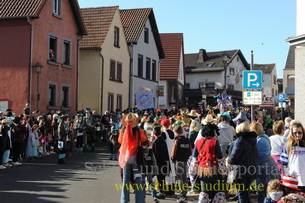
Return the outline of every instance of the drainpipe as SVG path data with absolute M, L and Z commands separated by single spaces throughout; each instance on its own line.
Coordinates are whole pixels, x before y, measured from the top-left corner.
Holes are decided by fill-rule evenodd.
M 100 93 L 101 91 L 100 100 L 100 113 L 102 116 L 103 106 L 103 94 L 104 90 L 103 92 L 104 77 L 104 58 L 102 54 L 102 48 L 100 48 L 100 52 L 99 53 L 102 59 L 102 66 L 100 72 L 101 77 L 100 82 L 101 82 L 100 87 Z
M 131 108 L 133 108 L 132 104 L 133 102 L 133 79 L 134 81 L 133 76 L 133 46 L 131 42 L 128 48 L 130 55 L 130 71 L 129 86 L 129 103 L 128 107 Z
M 76 95 L 76 113 L 78 109 L 78 103 L 79 87 L 79 77 L 80 63 L 79 59 L 80 53 L 80 47 L 79 49 L 80 45 L 79 47 L 80 39 L 81 41 L 83 37 L 81 35 L 79 39 L 78 37 L 77 44 L 77 67 L 76 80 L 76 84 L 77 82 L 76 87 L 77 88 Z
M 31 18 L 27 17 L 27 21 L 30 26 L 31 31 L 30 36 L 30 53 L 29 70 L 29 85 L 28 102 L 31 110 L 32 108 L 32 65 L 33 49 L 33 26 L 30 21 L 30 19 Z

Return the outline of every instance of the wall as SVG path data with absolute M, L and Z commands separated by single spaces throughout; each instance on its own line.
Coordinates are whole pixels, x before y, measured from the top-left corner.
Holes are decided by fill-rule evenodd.
M 13 20 L 0 20 L 0 79 L 1 83 L 0 90 L 0 99 L 6 99 L 10 101 L 9 106 L 14 112 L 18 114 L 22 113 L 29 98 L 29 80 L 30 58 L 30 25 L 26 21 L 26 19 L 17 19 Z
M 133 74 L 134 76 L 133 81 L 132 98 L 131 103 L 132 101 L 132 107 L 134 106 L 135 98 L 135 93 L 143 90 L 142 89 L 142 88 L 146 88 L 150 89 L 154 92 L 155 102 L 155 107 L 159 106 L 158 105 L 157 90 L 158 83 L 160 76 L 160 71 L 159 56 L 158 51 L 153 34 L 151 31 L 152 29 L 149 20 L 147 20 L 145 24 L 145 25 L 149 30 L 149 44 L 144 43 L 144 27 L 137 43 L 137 45 L 133 45 Z M 152 60 L 156 60 L 157 65 L 156 70 L 156 81 L 147 80 L 144 78 L 142 78 L 137 77 L 138 73 L 138 54 L 144 55 L 143 56 L 143 70 L 144 68 L 143 75 L 145 77 L 146 75 L 146 57 L 148 57 Z
M 295 118 L 296 120 L 300 120 L 304 125 L 305 121 L 305 109 L 301 107 L 303 107 L 304 106 L 305 94 L 304 95 L 305 79 L 304 81 L 305 75 L 304 69 L 305 63 L 305 47 L 303 46 L 298 46 L 295 50 L 295 78 L 296 82 L 295 87 L 295 105 L 296 109 L 295 114 Z
M 101 82 L 102 72 L 102 59 L 100 55 L 100 50 L 80 50 L 80 62 L 79 73 L 78 102 L 78 109 L 84 109 L 88 107 L 100 113 L 102 112 L 101 105 L 101 91 L 102 86 Z
M 75 19 L 73 15 L 69 1 L 60 1 L 62 2 L 61 6 L 62 10 L 61 18 L 54 17 L 52 11 L 53 10 L 52 1 L 46 1 L 46 2 L 40 13 L 39 18 L 31 20 L 33 27 L 33 63 L 39 62 L 44 66 L 40 75 L 40 97 L 39 108 L 42 114 L 49 111 L 48 103 L 49 99 L 48 94 L 48 83 L 53 83 L 57 84 L 56 91 L 56 105 L 54 110 L 64 110 L 70 114 L 75 114 L 76 110 L 77 82 L 78 58 L 78 46 L 77 42 L 79 38 L 77 34 L 79 30 L 78 30 Z M 49 53 L 49 33 L 55 34 L 57 37 L 57 60 L 58 64 L 56 65 L 48 63 Z M 71 67 L 65 67 L 62 65 L 63 59 L 63 39 L 67 39 L 71 40 Z M 61 91 L 62 85 L 68 85 L 70 88 L 69 109 L 63 109 L 61 104 L 62 100 Z M 32 105 L 32 109 L 36 108 L 36 80 L 35 73 L 33 73 L 33 84 Z
M 119 9 L 115 13 L 114 17 L 106 38 L 102 46 L 102 53 L 105 59 L 104 64 L 104 82 L 103 89 L 104 87 L 103 104 L 103 112 L 108 110 L 108 94 L 110 93 L 114 94 L 114 110 L 116 110 L 117 104 L 117 94 L 122 95 L 122 110 L 127 109 L 129 104 L 129 95 L 130 87 L 129 89 L 130 71 L 130 57 L 126 40 L 121 20 L 119 13 Z M 122 83 L 109 80 L 110 74 L 110 61 L 111 59 L 122 63 Z M 119 43 L 120 48 L 114 47 L 114 26 L 119 27 L 120 31 L 120 39 Z

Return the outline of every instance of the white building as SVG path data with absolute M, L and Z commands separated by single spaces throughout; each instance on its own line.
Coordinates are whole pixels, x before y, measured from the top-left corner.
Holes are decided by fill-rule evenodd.
M 305 65 L 305 0 L 296 0 L 296 7 L 297 5 L 296 12 L 296 35 L 297 36 L 288 38 L 286 41 L 289 42 L 291 47 L 294 46 L 295 48 L 294 52 L 295 74 L 295 119 L 301 121 L 304 125 L 305 119 L 305 110 L 303 107 L 304 102 L 305 98 L 304 90 L 305 84 L 305 73 L 304 69 Z M 292 73 L 290 79 L 294 77 L 293 76 Z
M 276 69 L 276 64 L 254 64 L 253 67 L 254 70 L 258 70 L 263 72 L 263 85 L 262 83 L 263 91 L 263 100 L 262 104 L 269 105 L 274 105 L 276 101 L 278 94 L 277 74 Z
M 223 89 L 227 89 L 227 95 L 232 95 L 232 101 L 235 105 L 237 101 L 239 104 L 242 100 L 242 72 L 245 70 L 249 70 L 249 65 L 245 58 L 240 50 L 232 50 L 213 52 L 207 52 L 203 49 L 199 49 L 199 53 L 189 54 L 185 54 L 185 62 L 186 82 L 184 95 L 189 105 L 196 106 L 200 103 L 207 102 L 207 104 L 214 105 L 216 104 L 216 99 L 214 99 L 214 96 L 221 92 Z
M 158 29 L 152 8 L 144 8 L 142 9 L 132 9 L 120 10 L 120 13 L 125 34 L 129 49 L 131 60 L 131 69 L 130 92 L 130 106 L 135 108 L 135 94 L 138 92 L 148 91 L 152 91 L 154 96 L 154 102 L 155 108 L 158 107 L 158 97 L 157 92 L 159 84 L 160 74 L 160 60 L 164 57 L 164 53 L 162 47 L 161 40 L 159 34 Z

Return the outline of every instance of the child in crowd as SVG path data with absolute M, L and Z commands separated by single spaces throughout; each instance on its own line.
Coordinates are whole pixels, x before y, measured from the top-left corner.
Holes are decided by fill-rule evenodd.
M 192 153 L 190 139 L 184 136 L 184 132 L 181 126 L 176 126 L 175 128 L 174 126 L 175 139 L 172 150 L 171 159 L 175 162 L 176 168 L 176 181 L 178 181 L 178 185 L 181 192 L 180 191 L 180 196 L 178 197 L 177 202 L 181 202 L 186 201 L 186 197 L 187 191 L 185 187 L 187 183 L 187 179 L 186 175 L 187 171 L 187 162 Z
M 152 145 L 153 154 L 154 154 L 156 161 L 157 169 L 157 177 L 159 185 L 159 191 L 160 191 L 157 195 L 158 200 L 159 199 L 165 199 L 165 191 L 166 193 L 165 184 L 165 178 L 169 173 L 169 169 L 168 164 L 169 160 L 168 151 L 166 143 L 164 139 L 161 135 L 161 127 L 157 126 L 153 128 L 153 135 L 155 140 Z
M 117 158 L 118 150 L 120 146 L 119 141 L 118 143 L 119 132 L 115 124 L 113 124 L 111 128 L 109 140 L 110 140 L 110 155 L 109 159 L 112 160 L 118 160 Z
M 278 179 L 273 179 L 268 182 L 267 191 L 267 196 L 265 198 L 264 203 L 275 203 L 279 201 L 282 198 L 283 194 L 283 187 Z

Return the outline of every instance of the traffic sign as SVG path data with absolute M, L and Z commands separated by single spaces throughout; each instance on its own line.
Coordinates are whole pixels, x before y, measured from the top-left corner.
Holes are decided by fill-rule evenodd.
M 243 104 L 246 105 L 261 105 L 262 103 L 262 92 L 260 91 L 243 91 Z
M 263 98 L 263 104 L 274 104 L 274 100 L 272 96 L 268 96 L 264 95 Z
M 286 94 L 279 94 L 278 96 L 278 100 L 281 101 L 286 101 Z
M 262 75 L 263 77 L 262 71 L 243 71 L 243 89 L 262 89 Z

